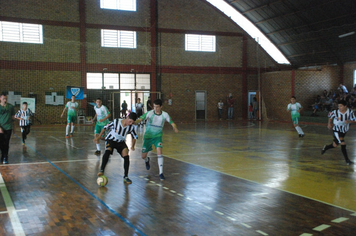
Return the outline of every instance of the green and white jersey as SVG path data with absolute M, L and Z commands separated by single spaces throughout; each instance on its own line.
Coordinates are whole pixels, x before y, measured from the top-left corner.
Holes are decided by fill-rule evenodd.
M 294 104 L 290 103 L 289 105 L 288 103 L 287 110 L 287 111 L 291 111 L 291 114 L 292 116 L 299 115 L 299 114 L 298 110 L 302 108 L 301 104 L 297 102 Z
M 106 106 L 102 105 L 101 106 L 101 107 L 94 106 L 94 109 L 96 113 L 97 117 L 97 123 L 95 124 L 102 126 L 103 126 L 110 123 L 109 119 L 104 120 L 106 121 L 100 122 L 98 121 L 102 119 L 103 119 L 109 115 L 107 114 L 111 114 L 110 113 Z
M 69 101 L 68 103 L 67 101 L 66 108 L 68 108 L 68 114 L 66 115 L 71 116 L 76 116 L 77 114 L 77 110 L 76 110 L 78 107 L 78 103 L 76 102 L 72 103 L 74 102 Z
M 146 120 L 146 130 L 144 136 L 144 138 L 153 138 L 162 136 L 163 134 L 162 130 L 166 121 L 170 124 L 174 123 L 171 119 L 171 118 L 167 112 L 161 111 L 162 113 L 159 115 L 154 113 L 154 110 L 151 110 L 141 116 L 140 119 L 145 120 Z

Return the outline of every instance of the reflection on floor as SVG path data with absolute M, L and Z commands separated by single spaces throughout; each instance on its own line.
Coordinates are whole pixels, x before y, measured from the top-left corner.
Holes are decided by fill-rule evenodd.
M 307 136 L 300 139 L 291 124 L 272 122 L 251 122 L 242 120 L 237 122 L 225 121 L 208 123 L 178 124 L 179 134 L 174 133 L 168 124 L 164 131 L 164 173 L 167 179 L 163 182 L 159 181 L 156 154 L 150 152 L 151 168 L 148 172 L 141 157 L 142 129 L 135 150 L 130 152 L 131 163 L 129 176 L 134 184 L 126 185 L 123 181 L 123 159 L 115 151 L 104 173 L 110 181 L 106 187 L 98 187 L 96 179 L 101 157 L 94 156 L 93 126 L 77 126 L 74 137 L 69 139 L 64 138 L 65 126 L 33 126 L 25 146 L 21 146 L 19 130 L 11 139 L 9 165 L 0 165 L 0 235 L 354 235 L 356 228 L 356 174 L 353 166 L 346 166 L 340 148 L 329 150 L 325 155 L 320 154 L 321 147 L 332 142 L 332 133 L 323 125 L 301 125 Z M 353 160 L 356 153 L 355 132 L 352 128 L 345 138 L 348 145 L 349 158 Z M 103 151 L 104 141 L 101 145 Z

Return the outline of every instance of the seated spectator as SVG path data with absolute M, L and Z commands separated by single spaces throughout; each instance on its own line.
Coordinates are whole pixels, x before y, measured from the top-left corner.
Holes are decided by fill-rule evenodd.
M 333 99 L 328 97 L 327 97 L 325 102 L 324 105 L 324 109 L 326 110 L 323 110 L 328 112 L 332 110 L 331 109 L 333 103 Z
M 313 113 L 312 112 L 311 116 L 319 116 L 316 114 L 319 109 L 318 102 L 314 101 L 316 102 L 312 105 Z
M 326 99 L 324 96 L 321 96 L 321 98 L 319 102 L 319 107 L 321 111 L 325 110 L 325 109 L 324 105 L 327 100 Z
M 348 94 L 348 90 L 347 90 L 346 86 L 341 83 L 340 84 L 339 88 L 344 94 Z
M 324 90 L 323 93 L 323 95 L 325 98 L 329 96 L 328 92 L 326 91 L 328 90 Z
M 330 89 L 329 94 L 328 92 L 329 97 L 333 99 L 334 100 L 336 95 L 333 89 Z

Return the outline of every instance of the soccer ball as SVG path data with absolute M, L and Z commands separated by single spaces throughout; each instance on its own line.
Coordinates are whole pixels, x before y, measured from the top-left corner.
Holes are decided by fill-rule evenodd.
M 101 187 L 106 186 L 108 182 L 108 178 L 106 176 L 102 175 L 103 176 L 99 176 L 97 179 L 97 184 Z

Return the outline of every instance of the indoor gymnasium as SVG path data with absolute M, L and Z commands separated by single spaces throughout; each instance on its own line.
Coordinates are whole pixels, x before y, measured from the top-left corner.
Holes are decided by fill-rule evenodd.
M 29 235 L 156 235 L 173 236 L 237 235 L 250 236 L 283 235 L 309 236 L 326 235 L 353 236 L 356 231 L 356 131 L 352 123 L 356 123 L 356 3 L 352 0 L 297 0 L 26 0 L 1 0 L 0 5 L 0 152 L 0 235 L 12 236 Z

